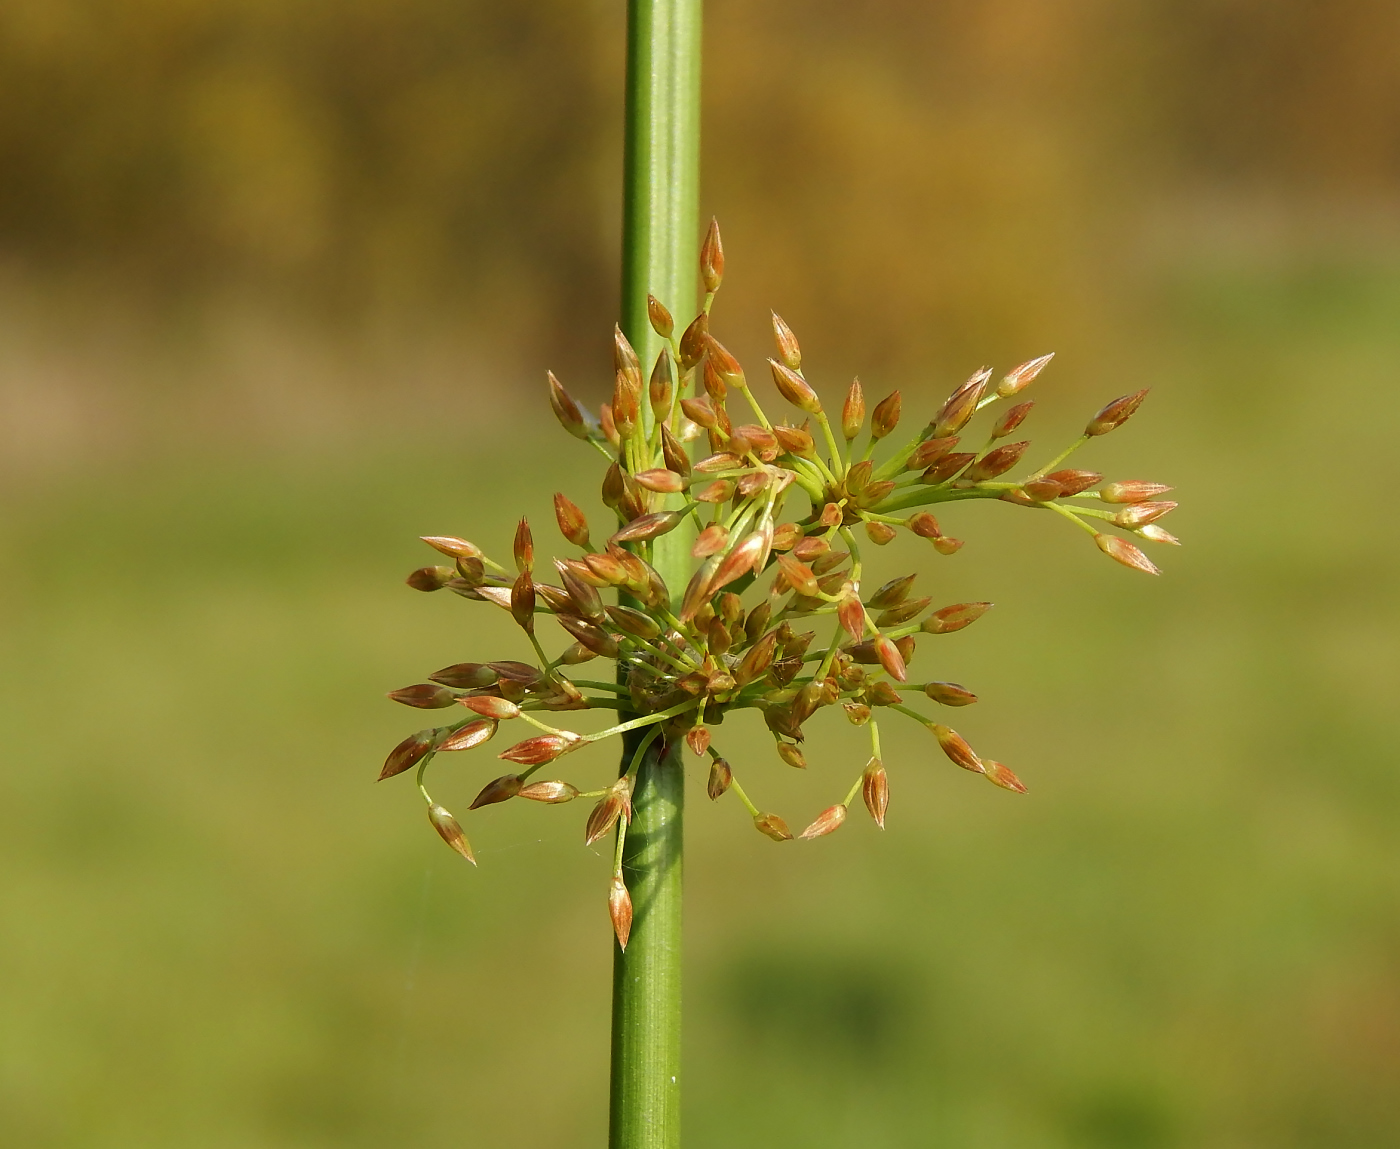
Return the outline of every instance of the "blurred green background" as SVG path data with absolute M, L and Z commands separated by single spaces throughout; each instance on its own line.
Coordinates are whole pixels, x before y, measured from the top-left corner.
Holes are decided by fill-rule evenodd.
M 704 210 L 722 218 L 730 262 L 716 328 L 751 366 L 766 352 L 766 306 L 777 307 L 801 335 L 812 377 L 833 396 L 858 371 L 875 398 L 899 386 L 912 423 L 973 369 L 1057 350 L 1031 425 L 1048 453 L 1108 397 L 1152 386 L 1139 417 L 1081 457 L 1110 475 L 1174 482 L 1182 501 L 1160 581 L 1116 567 L 1068 525 L 1001 505 L 956 508 L 946 520 L 969 544 L 952 559 L 899 543 L 878 554 L 877 579 L 922 567 L 924 593 L 999 604 L 969 632 L 924 640 L 916 666 L 981 694 L 956 725 L 1032 787 L 1017 799 L 949 766 L 920 729 L 889 726 L 890 830 L 857 818 L 832 839 L 777 847 L 694 781 L 689 819 L 686 1118 L 690 1145 L 1019 1149 L 1329 1149 L 1400 1145 L 1400 774 L 1396 767 L 1395 427 L 1400 403 L 1400 10 L 1385 0 L 937 0 L 854 4 L 715 1 L 708 6 Z M 433 838 L 407 780 L 371 785 L 386 750 L 422 722 L 382 696 L 450 662 L 526 653 L 493 607 L 408 592 L 402 576 L 431 557 L 414 536 L 458 532 L 504 554 L 514 515 L 531 514 L 546 548 L 553 490 L 596 507 L 597 458 L 555 427 L 540 386 L 547 366 L 591 404 L 604 395 L 618 279 L 622 0 L 501 5 L 472 0 L 11 0 L 0 9 L 0 843 L 0 1141 L 22 1149 L 599 1146 L 606 1124 L 609 963 L 605 851 L 580 849 L 582 809 L 496 807 L 465 819 L 482 865 L 469 869 Z M 780 765 L 755 728 L 724 728 L 720 744 L 755 797 L 799 824 L 838 797 L 864 761 L 862 739 L 830 717 L 803 776 Z M 437 796 L 460 812 L 494 767 L 485 752 L 435 767 Z M 603 779 L 613 765 L 603 752 L 568 760 L 575 781 Z

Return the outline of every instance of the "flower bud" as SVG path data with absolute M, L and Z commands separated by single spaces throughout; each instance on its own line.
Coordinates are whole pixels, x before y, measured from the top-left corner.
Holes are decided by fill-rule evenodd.
M 630 779 L 621 777 L 608 791 L 593 808 L 587 820 L 585 830 L 585 845 L 591 845 L 610 831 L 621 815 L 630 810 Z
M 1010 397 L 1027 387 L 1053 358 L 1055 353 L 1052 352 L 1023 363 L 1007 374 L 997 386 L 997 394 L 1004 398 Z
M 599 409 L 599 423 L 605 438 L 615 450 L 620 449 L 621 439 L 613 415 L 611 404 L 603 403 Z
M 553 500 L 557 523 L 561 533 L 568 541 L 577 546 L 586 548 L 589 543 L 589 532 L 585 516 L 581 509 L 562 493 L 556 493 Z
M 600 627 L 586 621 L 566 615 L 558 615 L 556 620 L 573 638 L 600 656 L 606 658 L 616 658 L 620 649 L 615 639 Z
M 1017 793 L 1027 793 L 1027 788 L 1012 771 L 1001 763 L 989 760 L 983 760 L 983 771 L 990 781 L 999 786 Z
M 947 536 L 940 536 L 931 540 L 932 545 L 940 554 L 947 555 L 954 554 L 963 547 L 965 541 Z
M 575 641 L 560 656 L 560 662 L 565 665 L 573 666 L 582 664 L 599 657 L 597 653 L 591 650 L 582 643 Z
M 420 539 L 441 553 L 457 559 L 465 558 L 480 559 L 484 557 L 481 549 L 474 544 L 466 540 L 450 536 L 424 536 Z
M 1095 541 L 1101 550 L 1120 563 L 1133 569 L 1156 575 L 1161 573 L 1139 548 L 1123 539 L 1102 533 L 1095 535 Z
M 1064 469 L 1050 474 L 1044 477 L 1058 484 L 1062 496 L 1069 496 L 1081 493 L 1100 482 L 1103 478 L 1100 473 L 1085 470 L 1073 469 Z
M 672 407 L 674 393 L 673 374 L 669 349 L 663 347 L 658 356 L 649 381 L 649 398 L 652 411 L 658 423 L 664 423 L 669 417 Z
M 805 758 L 800 749 L 793 743 L 778 741 L 776 745 L 777 752 L 780 758 L 789 766 L 800 769 L 807 769 L 807 764 Z
M 1118 525 L 1126 529 L 1135 530 L 1154 522 L 1176 508 L 1178 503 L 1170 501 L 1151 502 L 1153 501 L 1130 504 L 1115 515 L 1113 521 Z
M 983 368 L 951 394 L 932 421 L 932 438 L 941 438 L 958 433 L 972 418 L 984 393 L 991 372 L 989 368 Z
M 681 510 L 656 512 L 642 515 L 614 534 L 609 541 L 614 544 L 630 541 L 637 541 L 654 539 L 674 529 L 685 519 L 687 512 Z M 663 470 L 662 474 L 669 475 L 673 473 Z
M 476 863 L 469 844 L 460 825 L 450 812 L 440 805 L 432 804 L 429 808 L 428 815 L 430 823 L 442 839 L 456 852 L 474 865 Z
M 558 804 L 570 801 L 579 796 L 579 790 L 569 783 L 561 781 L 539 781 L 522 787 L 518 793 L 518 797 L 549 804 Z
M 736 682 L 742 686 L 758 680 L 764 675 L 773 664 L 776 644 L 776 635 L 771 633 L 762 637 L 744 656 L 732 672 Z
M 688 487 L 689 480 L 669 469 L 657 468 L 639 472 L 632 477 L 638 485 L 650 491 L 667 494 L 679 493 Z
M 708 317 L 703 311 L 684 331 L 679 342 L 681 371 L 689 371 L 705 356 L 708 334 Z
M 989 602 L 974 602 L 951 605 L 935 611 L 922 625 L 922 631 L 931 634 L 943 634 L 960 630 L 974 622 L 987 612 L 994 605 Z
M 772 432 L 781 448 L 784 452 L 808 459 L 815 457 L 816 451 L 815 442 L 812 436 L 805 428 L 782 425 L 774 425 Z
M 854 641 L 859 641 L 864 634 L 866 619 L 865 609 L 857 595 L 853 594 L 843 597 L 837 606 L 838 620 L 847 635 Z
M 876 619 L 876 626 L 882 628 L 898 626 L 910 620 L 923 611 L 932 601 L 930 597 L 909 600 L 881 612 Z
M 435 591 L 440 589 L 453 579 L 455 572 L 453 568 L 442 566 L 435 566 L 421 568 L 412 572 L 405 581 L 407 585 L 416 590 L 427 592 Z
M 907 675 L 905 660 L 895 643 L 887 637 L 881 636 L 876 639 L 875 646 L 875 652 L 879 662 L 886 672 L 893 678 L 901 683 L 907 681 Z
M 589 439 L 589 428 L 581 410 L 552 372 L 548 372 L 547 377 L 551 407 L 558 420 L 565 430 L 575 437 L 584 440 Z
M 994 449 L 973 463 L 962 476 L 965 481 L 976 483 L 996 478 L 1016 465 L 1030 444 L 1029 441 L 1021 441 Z
M 950 480 L 976 458 L 973 452 L 958 452 L 944 455 L 930 466 L 923 474 L 922 481 L 928 484 L 938 484 Z
M 700 269 L 703 282 L 708 293 L 716 293 L 722 282 L 725 262 L 719 228 L 716 220 L 712 218 L 701 248 L 700 259 Z
M 1048 478 L 1039 478 L 1027 482 L 1023 489 L 1025 495 L 1035 502 L 1047 502 L 1059 498 L 1065 493 L 1058 482 Z
M 425 683 L 402 688 L 388 693 L 387 697 L 394 701 L 407 706 L 424 709 L 434 709 L 450 706 L 457 700 L 457 696 L 439 684 Z
M 531 574 L 526 570 L 518 576 L 511 587 L 510 596 L 510 609 L 515 622 L 529 633 L 534 633 L 534 614 L 536 602 L 536 596 Z
M 726 386 L 742 387 L 745 383 L 745 375 L 739 362 L 720 342 L 710 335 L 707 340 L 708 363 Z
M 810 597 L 816 597 L 819 593 L 816 576 L 810 567 L 788 554 L 778 554 L 778 564 L 788 584 L 800 594 Z
M 518 571 L 522 573 L 528 572 L 533 569 L 534 555 L 533 539 L 527 519 L 522 518 L 517 527 L 513 545 L 513 552 Z
M 753 568 L 759 554 L 767 548 L 768 541 L 762 531 L 755 531 L 744 538 L 719 564 L 708 586 L 710 595 L 741 577 Z
M 980 759 L 965 740 L 958 734 L 946 726 L 936 723 L 929 725 L 946 756 L 958 766 L 973 772 L 982 772 L 983 767 Z
M 801 352 L 798 341 L 790 328 L 776 312 L 771 312 L 772 326 L 779 359 L 788 367 L 795 371 L 801 370 Z
M 1108 433 L 1128 420 L 1141 404 L 1148 393 L 1148 389 L 1143 389 L 1132 394 L 1115 399 L 1100 410 L 1085 428 L 1086 436 L 1098 436 Z
M 516 796 L 520 791 L 523 784 L 520 776 L 511 774 L 499 777 L 487 783 L 472 802 L 470 809 L 474 810 L 481 807 L 506 801 Z
M 880 759 L 872 757 L 865 768 L 862 779 L 862 795 L 867 808 L 879 828 L 884 829 L 889 797 L 887 774 Z
M 725 793 L 732 783 L 732 771 L 730 765 L 725 759 L 717 757 L 713 759 L 707 783 L 707 794 L 712 801 L 717 799 Z
M 704 726 L 696 725 L 686 732 L 685 741 L 694 754 L 698 756 L 704 756 L 710 744 L 710 730 Z
M 620 949 L 625 951 L 629 939 L 633 916 L 632 900 L 620 873 L 612 878 L 609 895 L 609 912 L 617 941 Z
M 768 813 L 762 813 L 754 817 L 754 825 L 760 832 L 776 841 L 783 841 L 792 840 L 793 836 L 784 820 L 779 815 Z
M 1172 490 L 1171 486 L 1164 484 L 1138 480 L 1131 480 L 1108 484 L 1098 492 L 1100 499 L 1105 502 L 1120 504 L 1137 504 L 1155 498 Z
M 770 370 L 776 387 L 785 399 L 808 414 L 819 414 L 823 409 L 817 394 L 802 377 L 789 368 L 773 359 L 768 359 Z
M 881 680 L 872 682 L 867 686 L 864 692 L 864 698 L 870 706 L 885 706 L 896 705 L 902 703 L 902 697 L 889 682 Z
M 606 612 L 618 629 L 649 641 L 658 638 L 661 633 L 661 626 L 649 615 L 633 608 L 619 605 L 606 606 Z
M 446 752 L 466 750 L 489 741 L 496 732 L 499 723 L 494 719 L 484 718 L 470 722 L 444 740 L 436 749 Z
M 1154 523 L 1138 529 L 1135 533 L 1144 538 L 1152 541 L 1165 543 L 1173 545 L 1180 545 L 1179 540 L 1169 532 Z
M 942 532 L 937 520 L 933 514 L 924 510 L 912 516 L 908 523 L 909 529 L 916 535 L 923 538 L 936 538 L 941 536 Z
M 713 430 L 718 427 L 718 419 L 711 401 L 705 398 L 686 398 L 681 400 L 680 405 L 685 416 L 698 425 L 708 430 Z
M 429 676 L 430 681 L 441 683 L 442 685 L 458 689 L 480 689 L 491 685 L 497 681 L 496 672 L 484 664 L 474 663 L 463 663 L 447 667 Z
M 610 408 L 613 422 L 617 432 L 622 439 L 626 439 L 638 431 L 641 418 L 641 386 L 639 377 L 635 380 L 628 372 L 618 371 L 615 378 L 615 387 Z
M 841 422 L 843 437 L 849 442 L 857 437 L 863 425 L 866 413 L 866 406 L 862 385 L 857 377 L 850 386 L 842 411 Z
M 959 437 L 952 436 L 943 438 L 932 438 L 922 441 L 911 453 L 905 465 L 906 470 L 924 470 L 949 453 L 960 441 Z
M 924 686 L 925 695 L 935 702 L 948 706 L 964 706 L 977 702 L 977 696 L 959 684 L 948 682 L 930 682 Z
M 560 734 L 544 734 L 521 741 L 497 756 L 501 759 L 511 761 L 522 765 L 534 766 L 552 761 L 574 747 L 580 740 L 577 735 L 567 736 Z
M 435 731 L 425 729 L 407 737 L 393 749 L 386 759 L 377 780 L 383 780 L 401 773 L 416 765 L 433 747 Z
M 460 698 L 460 703 L 466 708 L 486 718 L 498 720 L 507 720 L 517 718 L 520 713 L 519 706 L 503 698 L 487 695 L 473 695 Z
M 871 423 L 872 438 L 876 440 L 884 438 L 894 430 L 901 416 L 901 392 L 895 391 L 876 406 L 872 414 Z
M 898 605 L 906 599 L 917 576 L 915 573 L 889 581 L 878 588 L 866 604 L 872 609 L 879 610 Z
M 992 432 L 992 438 L 996 439 L 1004 437 L 1016 429 L 1028 415 L 1034 406 L 1034 401 L 1027 401 L 1012 407 L 1004 413 L 994 426 Z
M 846 817 L 847 809 L 844 804 L 838 804 L 823 811 L 799 836 L 803 840 L 811 840 L 832 833 L 842 825 Z
M 868 520 L 865 525 L 865 533 L 872 543 L 882 546 L 887 544 L 896 537 L 897 531 L 887 524 Z
M 674 328 L 673 317 L 669 311 L 655 296 L 648 294 L 647 303 L 648 319 L 654 331 L 664 340 L 668 340 L 672 335 Z
M 614 368 L 616 373 L 625 377 L 631 388 L 639 394 L 642 386 L 642 375 L 640 359 L 618 324 L 614 326 Z

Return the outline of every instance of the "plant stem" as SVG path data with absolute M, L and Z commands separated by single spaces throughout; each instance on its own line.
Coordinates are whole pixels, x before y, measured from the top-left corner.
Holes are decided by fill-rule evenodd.
M 647 294 L 662 300 L 682 329 L 696 313 L 700 88 L 701 0 L 629 0 L 625 127 L 622 328 L 648 371 L 664 344 L 647 321 Z M 609 1149 L 674 1149 L 679 1143 L 683 801 L 683 741 L 656 738 L 641 758 L 632 799 L 634 816 L 625 833 L 622 872 L 633 902 L 633 923 L 627 950 L 615 949 Z M 677 597 L 688 582 L 692 531 L 685 525 L 655 540 L 651 562 Z M 624 738 L 624 770 L 644 733 L 635 729 Z M 651 435 L 649 404 L 643 404 L 646 435 Z

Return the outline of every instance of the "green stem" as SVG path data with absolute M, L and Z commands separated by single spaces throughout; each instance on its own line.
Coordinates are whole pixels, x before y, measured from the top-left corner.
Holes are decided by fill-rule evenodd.
M 653 363 L 662 346 L 647 320 L 646 299 L 649 292 L 664 302 L 682 329 L 695 316 L 697 281 L 701 18 L 702 0 L 629 0 L 625 128 L 622 327 L 644 364 Z M 615 949 L 609 1149 L 675 1149 L 679 1144 L 683 741 L 658 738 L 643 752 L 632 797 L 633 815 L 623 845 L 623 878 L 632 897 L 634 916 L 627 950 Z M 686 524 L 655 540 L 652 562 L 677 600 L 689 578 L 692 531 Z M 624 738 L 623 769 L 646 733 L 633 729 Z

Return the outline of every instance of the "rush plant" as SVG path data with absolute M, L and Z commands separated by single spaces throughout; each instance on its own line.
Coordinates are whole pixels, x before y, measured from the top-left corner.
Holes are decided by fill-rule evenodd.
M 428 791 L 428 771 L 440 755 L 496 755 L 507 771 L 485 782 L 469 811 L 519 799 L 554 806 L 582 801 L 584 844 L 615 835 L 605 895 L 615 941 L 611 1145 L 631 1149 L 678 1144 L 681 838 L 685 759 L 705 769 L 707 796 L 741 807 L 758 832 L 777 842 L 820 839 L 842 827 L 857 799 L 881 829 L 891 797 L 880 727 L 895 716 L 922 724 L 949 762 L 1012 793 L 1027 789 L 1012 769 L 974 749 L 935 712 L 977 702 L 966 686 L 911 672 L 917 645 L 970 626 L 991 607 L 988 602 L 939 603 L 915 590 L 917 572 L 868 588 L 864 547 L 886 545 L 904 530 L 924 542 L 933 564 L 964 546 L 943 531 L 935 512 L 947 503 L 995 500 L 1057 516 L 1090 534 L 1101 551 L 1134 571 L 1158 572 L 1132 539 L 1176 543 L 1159 521 L 1175 507 L 1164 484 L 1132 480 L 1104 484 L 1100 473 L 1064 466 L 1071 452 L 1127 422 L 1147 392 L 1115 398 L 1089 420 L 1082 435 L 1040 466 L 1026 467 L 1030 441 L 1015 438 L 1034 406 L 1020 396 L 1051 363 L 1043 354 L 1001 375 L 978 369 L 910 433 L 898 390 L 870 405 L 858 380 L 829 408 L 807 375 L 797 336 L 773 314 L 774 354 L 765 367 L 782 407 L 761 396 L 712 327 L 726 264 L 718 226 L 712 222 L 699 251 L 700 303 L 681 253 L 694 200 L 694 70 L 698 63 L 698 4 L 661 0 L 631 6 L 624 324 L 612 332 L 613 393 L 594 416 L 549 373 L 547 400 L 586 459 L 597 453 L 606 521 L 591 523 L 567 492 L 553 496 L 561 547 L 546 559 L 526 518 L 519 521 L 509 561 L 498 562 L 474 542 L 448 534 L 423 539 L 446 560 L 412 572 L 407 584 L 510 612 L 530 659 L 459 662 L 389 695 L 395 702 L 452 716 L 403 740 L 387 757 L 380 779 L 413 771 L 433 829 L 464 859 L 475 861 L 461 823 Z M 870 756 L 815 820 L 796 832 L 761 800 L 765 769 L 807 767 L 803 746 L 811 723 L 849 722 L 869 732 Z M 772 761 L 730 763 L 723 732 L 748 710 L 772 738 Z M 576 750 L 614 737 L 621 742 L 620 769 L 608 778 L 564 778 Z M 591 734 L 571 729 L 571 714 L 602 710 L 615 720 Z

